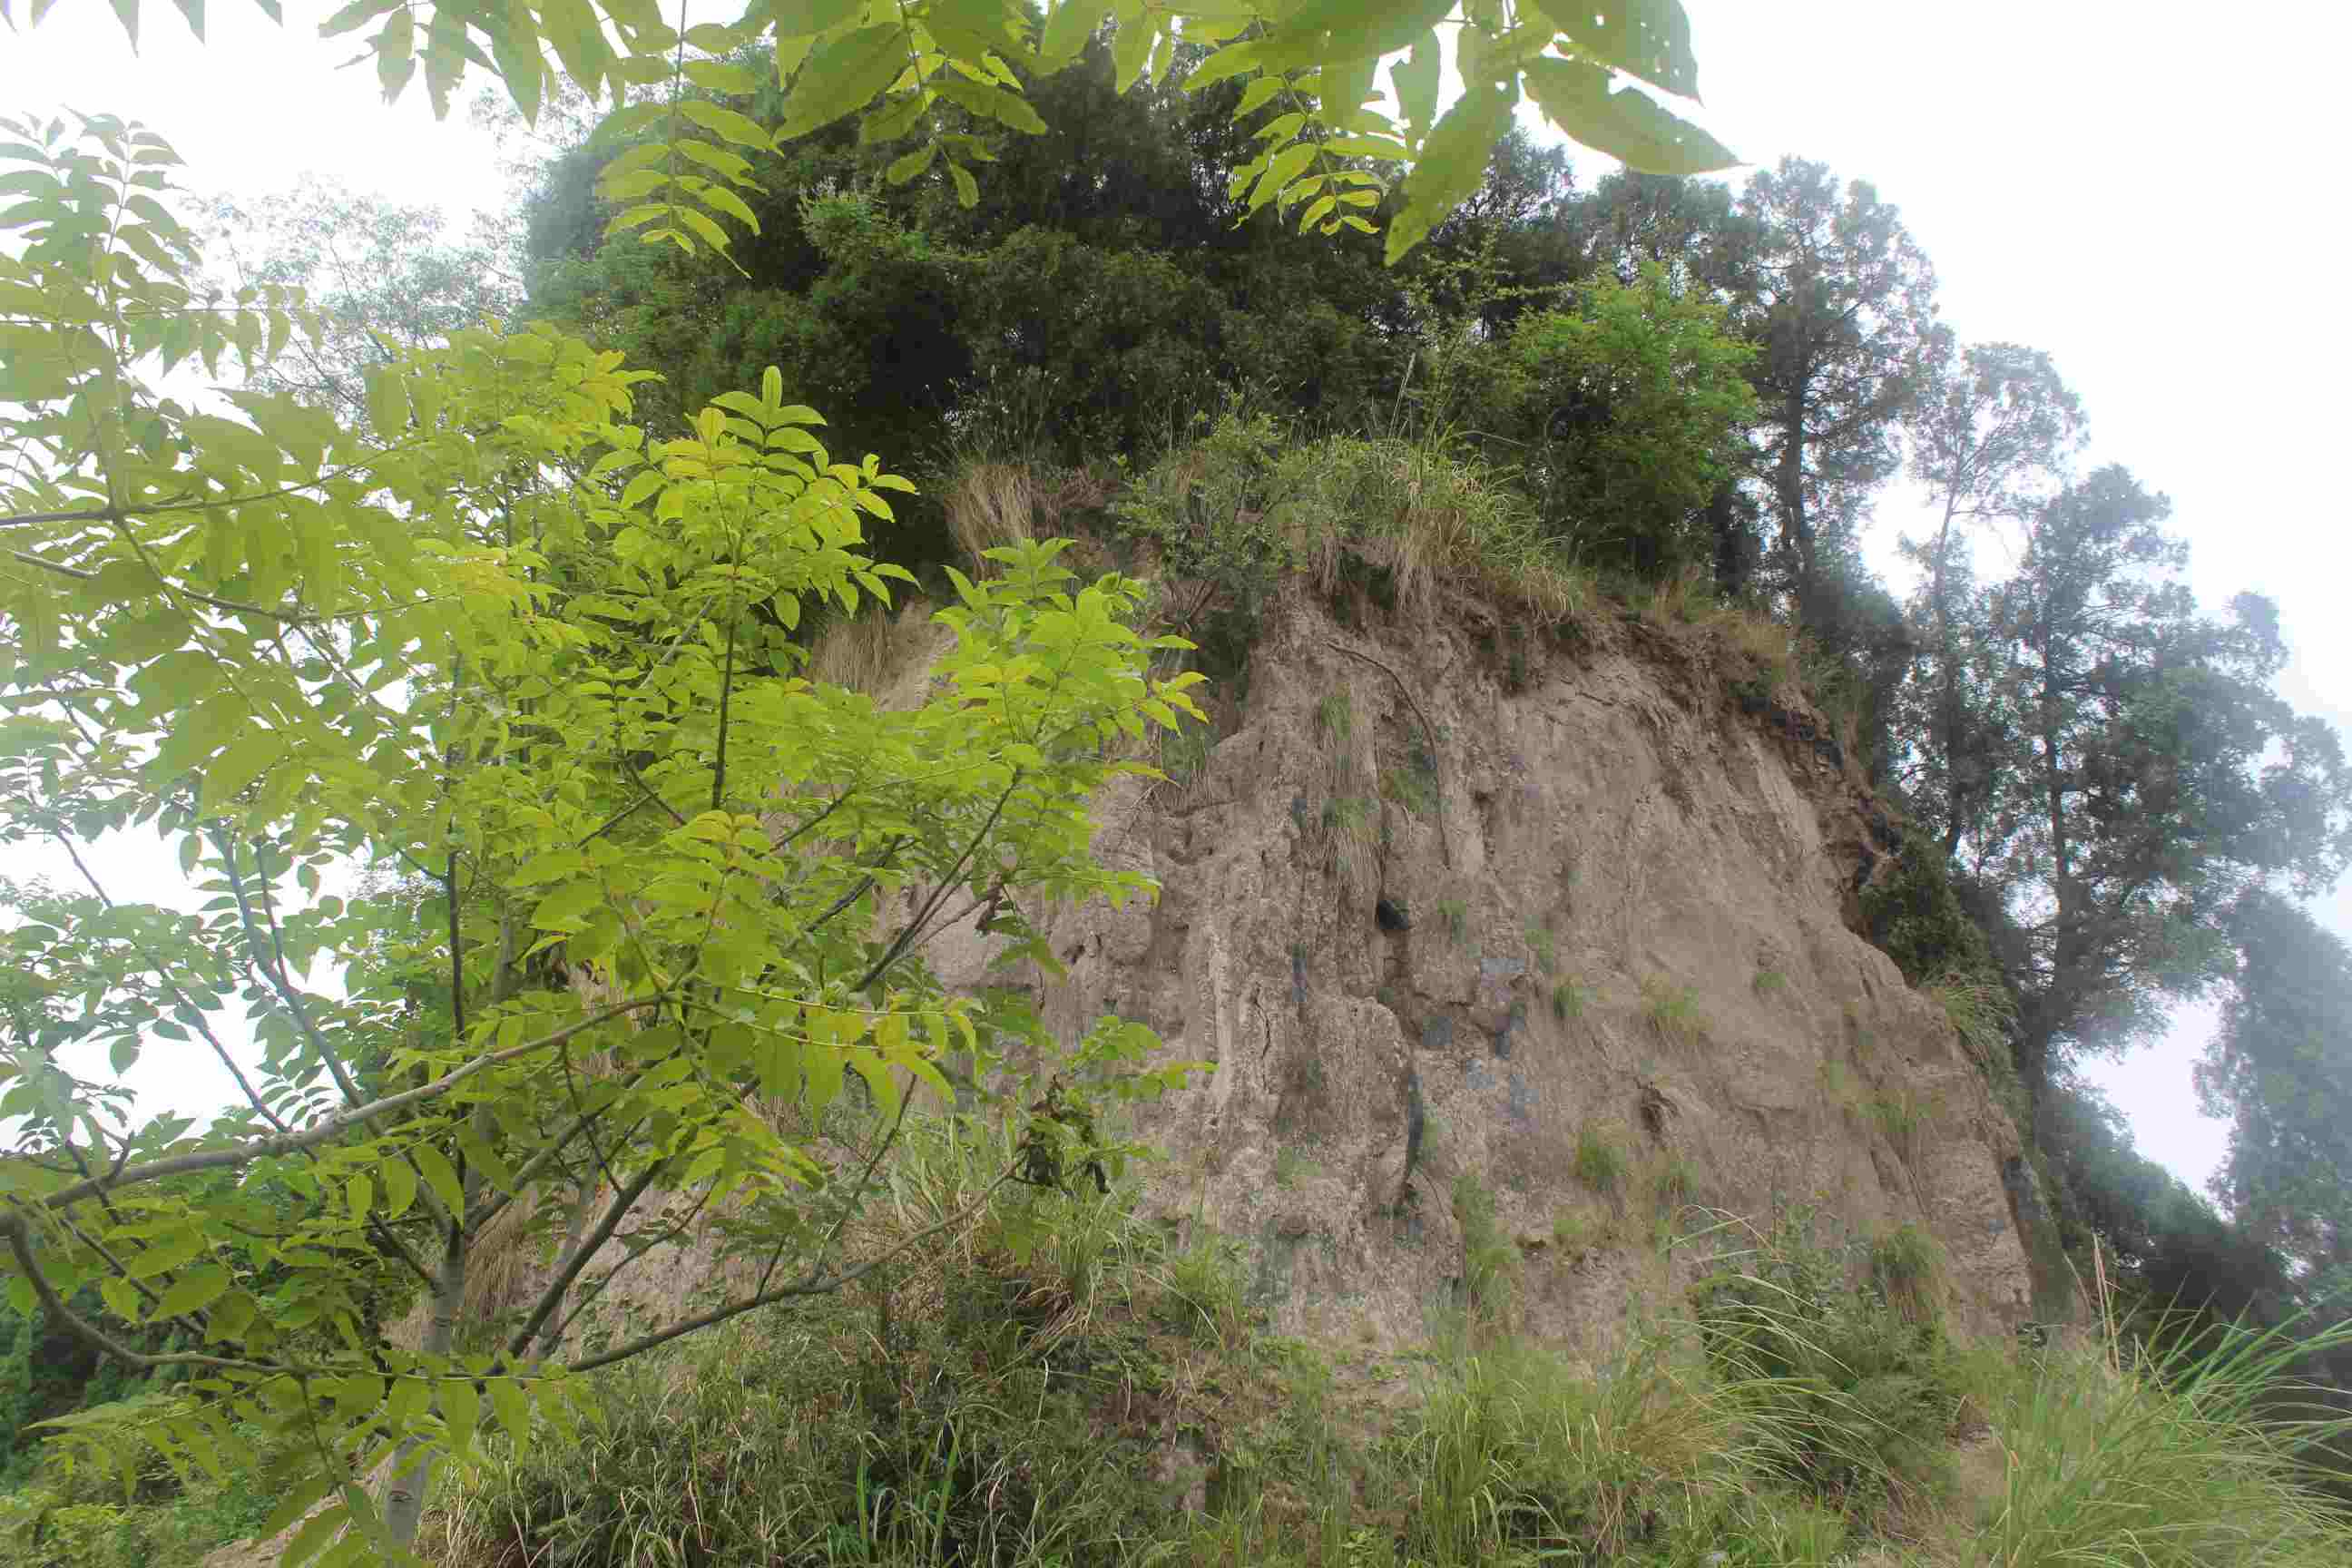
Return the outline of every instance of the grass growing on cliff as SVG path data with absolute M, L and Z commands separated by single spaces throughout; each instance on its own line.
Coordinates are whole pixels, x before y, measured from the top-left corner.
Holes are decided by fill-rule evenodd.
M 1188 625 L 1227 616 L 1244 643 L 1282 573 L 1299 568 L 1328 598 L 1359 568 L 1381 579 L 1382 598 L 1408 615 L 1427 615 L 1443 587 L 1468 590 L 1549 626 L 1586 615 L 1594 600 L 1593 580 L 1542 528 L 1534 507 L 1517 489 L 1476 459 L 1401 439 L 1338 436 L 1294 441 L 1269 418 L 1227 413 L 1197 442 L 1173 450 L 1150 468 L 1114 510 L 1119 527 L 1156 546 L 1167 569 L 1197 586 L 1182 595 Z
M 1553 985 L 1550 994 L 1550 1005 L 1555 1019 L 1563 1022 L 1583 1016 L 1587 987 L 1573 979 L 1563 979 Z
M 1940 1321 L 1947 1276 L 1944 1250 L 1932 1236 L 1915 1223 L 1907 1221 L 1872 1243 L 1869 1257 L 1870 1276 L 1874 1287 L 1906 1323 L 1926 1324 Z
M 1439 900 L 1438 910 L 1441 921 L 1451 942 L 1458 946 L 1465 941 L 1466 933 L 1466 907 L 1463 900 L 1448 898 Z
M 1380 841 L 1377 804 L 1358 795 L 1339 795 L 1326 802 L 1319 823 L 1326 847 L 1328 868 L 1358 904 L 1367 900 L 1377 879 Z
M 1927 1136 L 1932 1123 L 1934 1102 L 1906 1085 L 1883 1092 L 1871 1102 L 1872 1120 L 1903 1163 L 1915 1170 L 1926 1147 Z
M 1643 1015 L 1663 1038 L 1693 1045 L 1705 1037 L 1707 1025 L 1700 1007 L 1696 988 L 1687 984 L 1679 984 L 1662 975 L 1646 976 L 1642 984 Z
M 1589 1118 L 1580 1127 L 1571 1165 L 1578 1181 L 1593 1192 L 1613 1200 L 1622 1195 L 1629 1167 L 1629 1161 L 1614 1124 Z

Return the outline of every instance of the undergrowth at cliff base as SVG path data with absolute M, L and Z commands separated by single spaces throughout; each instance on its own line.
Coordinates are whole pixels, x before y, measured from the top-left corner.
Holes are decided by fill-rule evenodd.
M 1941 1250 L 1918 1230 L 1825 1243 L 1802 1208 L 1761 1226 L 1692 1205 L 1679 1247 L 1697 1249 L 1703 1277 L 1675 1315 L 1633 1321 L 1592 1360 L 1518 1332 L 1525 1258 L 1493 1224 L 1491 1196 L 1466 1173 L 1452 1194 L 1464 1240 L 1458 1287 L 1432 1303 L 1427 1339 L 1384 1355 L 1376 1334 L 1342 1347 L 1276 1337 L 1252 1301 L 1247 1248 L 1205 1226 L 1144 1217 L 1132 1190 L 1006 1189 L 947 1246 L 866 1276 L 853 1291 L 742 1317 L 713 1333 L 599 1374 L 598 1416 L 569 1435 L 545 1426 L 440 1479 L 419 1546 L 442 1568 L 761 1563 L 922 1568 L 1275 1564 L 1276 1568 L 1459 1568 L 1567 1563 L 1654 1568 L 2054 1568 L 2087 1563 L 2182 1568 L 2352 1561 L 2352 1521 L 2311 1484 L 2313 1444 L 2343 1433 L 2344 1416 L 2297 1405 L 2291 1340 L 2240 1334 L 2158 1358 L 2136 1357 L 2119 1333 L 2067 1352 L 1959 1346 L 1946 1332 Z M 0 1568 L 173 1568 L 262 1506 L 223 1491 L 124 1497 L 84 1477 L 43 1473 L 0 1513 Z M 857 1245 L 875 1255 L 961 1207 L 1004 1158 L 1001 1131 L 953 1119 L 914 1125 Z
M 1313 1344 L 1274 1336 L 1249 1304 L 1246 1249 L 1206 1226 L 1146 1219 L 1132 1194 L 1011 1189 L 933 1255 L 868 1276 L 854 1292 L 762 1312 L 600 1376 L 600 1415 L 570 1436 L 545 1428 L 440 1481 L 419 1546 L 445 1568 L 733 1563 L 1022 1568 L 1165 1564 L 1342 1568 L 1611 1563 L 1640 1568 L 2058 1568 L 2058 1564 L 2311 1565 L 2352 1561 L 2352 1523 L 2309 1484 L 2309 1446 L 2344 1423 L 2294 1407 L 2289 1342 L 2242 1334 L 2160 1360 L 2136 1359 L 2118 1334 L 2069 1352 L 1959 1348 L 1945 1331 L 1935 1246 L 1915 1232 L 1824 1245 L 1802 1209 L 1761 1228 L 1722 1213 L 1693 1210 L 1703 1278 L 1679 1315 L 1630 1321 L 1607 1352 L 1588 1361 L 1515 1331 L 1517 1272 L 1532 1267 L 1493 1227 L 1485 1190 L 1468 1175 L 1454 1184 L 1465 1287 L 1433 1307 L 1433 1334 L 1417 1348 Z M 14 1568 L 159 1568 L 193 1560 L 172 1510 L 47 1475 L 0 1516 L 0 1564 Z M 988 1129 L 948 1121 L 913 1128 L 861 1246 L 880 1248 L 953 1211 L 1003 1156 Z

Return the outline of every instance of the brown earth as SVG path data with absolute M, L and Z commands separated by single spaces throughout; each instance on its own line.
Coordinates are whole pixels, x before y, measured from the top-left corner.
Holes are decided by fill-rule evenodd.
M 1030 910 L 1068 967 L 1059 981 L 1028 972 L 1037 1006 L 1063 1038 L 1111 1011 L 1152 1026 L 1174 1058 L 1214 1064 L 1202 1080 L 1150 1112 L 1139 1131 L 1169 1156 L 1149 1174 L 1148 1206 L 1248 1241 L 1255 1291 L 1278 1331 L 1392 1343 L 1415 1339 L 1464 1270 L 1453 1184 L 1465 1175 L 1494 1194 L 1498 1221 L 1520 1248 L 1524 1328 L 1598 1353 L 1630 1310 L 1670 1305 L 1706 1247 L 1658 1247 L 1660 1213 L 1679 1209 L 1679 1230 L 1815 1204 L 1822 1235 L 1872 1237 L 1916 1221 L 1943 1244 L 1958 1326 L 2003 1333 L 2032 1315 L 2028 1264 L 2002 1177 L 2021 1145 L 1939 1009 L 1850 927 L 1895 830 L 1820 719 L 1792 691 L 1767 689 L 1724 636 L 1618 616 L 1563 647 L 1461 603 L 1450 624 L 1384 625 L 1368 605 L 1344 626 L 1325 604 L 1291 593 L 1272 611 L 1251 656 L 1246 689 L 1196 775 L 1180 784 L 1124 780 L 1101 805 L 1097 849 L 1162 884 L 1157 905 Z M 981 984 L 992 944 L 962 929 L 935 942 L 929 957 L 950 984 Z M 1579 1144 L 1619 1150 L 1627 1173 L 1613 1198 L 1577 1175 Z

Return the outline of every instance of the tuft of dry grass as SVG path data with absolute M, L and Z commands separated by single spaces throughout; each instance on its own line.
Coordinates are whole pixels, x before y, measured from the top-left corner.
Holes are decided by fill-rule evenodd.
M 1544 627 L 1578 620 L 1593 603 L 1593 582 L 1563 556 L 1557 542 L 1544 536 L 1531 504 L 1507 482 L 1474 464 L 1404 440 L 1334 437 L 1290 455 L 1276 512 L 1293 553 L 1321 594 L 1333 593 L 1349 555 L 1390 574 L 1397 609 L 1410 616 L 1428 613 L 1444 587 L 1470 589 L 1500 605 L 1523 607 Z
M 895 611 L 877 604 L 868 605 L 862 615 L 828 623 L 813 640 L 803 674 L 815 684 L 845 688 L 870 696 L 879 696 L 919 649 L 928 649 L 934 640 L 929 601 L 909 591 L 901 591 Z
M 1751 608 L 1724 605 L 1713 626 L 1721 643 L 1750 662 L 1776 688 L 1794 688 L 1801 685 L 1801 652 L 1796 633 L 1788 626 Z
M 975 458 L 962 464 L 947 485 L 944 499 L 947 523 L 952 539 L 975 573 L 992 569 L 984 552 L 1024 542 L 1036 536 L 1039 512 L 1046 497 L 1034 470 L 1025 463 Z

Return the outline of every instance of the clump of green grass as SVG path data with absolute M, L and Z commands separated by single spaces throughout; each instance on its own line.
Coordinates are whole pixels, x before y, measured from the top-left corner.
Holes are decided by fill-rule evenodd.
M 1572 979 L 1564 979 L 1554 984 L 1550 994 L 1550 1005 L 1555 1019 L 1564 1022 L 1582 1016 L 1586 1004 L 1586 987 Z
M 1399 612 L 1419 616 L 1430 612 L 1442 587 L 1465 588 L 1524 611 L 1547 628 L 1584 617 L 1595 598 L 1593 582 L 1547 532 L 1531 502 L 1504 477 L 1437 444 L 1341 436 L 1299 446 L 1282 461 L 1276 489 L 1282 498 L 1268 513 L 1317 587 L 1328 598 L 1338 589 L 1351 557 L 1386 574 Z
M 1788 989 L 1789 978 L 1785 973 L 1776 968 L 1766 967 L 1759 970 L 1753 981 L 1753 990 L 1759 997 L 1769 997 Z
M 1359 903 L 1370 896 L 1377 874 L 1380 840 L 1375 804 L 1358 795 L 1340 795 L 1327 801 L 1320 820 L 1330 870 Z
M 1664 1038 L 1687 1044 L 1696 1043 L 1706 1036 L 1706 1026 L 1695 986 L 1675 984 L 1663 975 L 1652 975 L 1643 980 L 1643 1015 Z
M 1677 1211 L 1696 1200 L 1699 1184 L 1699 1174 L 1696 1165 L 1680 1151 L 1660 1151 L 1654 1160 L 1649 1184 L 1654 1203 L 1662 1217 L 1670 1217 Z
M 1249 1323 L 1239 1247 L 1205 1226 L 1197 1226 L 1192 1244 L 1168 1259 L 1165 1275 L 1164 1315 L 1180 1330 L 1213 1345 L 1229 1349 L 1243 1342 Z
M 1444 933 L 1450 944 L 1459 946 L 1466 935 L 1466 907 L 1463 900 L 1452 898 L 1439 900 L 1436 905 L 1436 924 Z
M 1461 1278 L 1465 1306 L 1475 1323 L 1485 1327 L 1499 1323 L 1508 1308 L 1517 1252 L 1496 1221 L 1494 1194 L 1468 1171 L 1457 1175 L 1452 1190 L 1452 1209 L 1462 1231 L 1464 1254 Z
M 1594 1193 L 1614 1199 L 1622 1194 L 1628 1172 L 1628 1157 L 1613 1124 L 1589 1117 L 1580 1127 L 1572 1167 L 1577 1180 Z
M 1933 1103 L 1906 1085 L 1881 1092 L 1872 1102 L 1871 1113 L 1874 1123 L 1906 1167 L 1916 1167 L 1925 1149 L 1926 1136 L 1932 1121 Z
M 1643 1331 L 1607 1371 L 1596 1376 L 1547 1350 L 1518 1342 L 1495 1345 L 1435 1370 L 1404 1441 L 1405 1548 L 1413 1562 L 1450 1568 L 1556 1560 L 1594 1563 L 1622 1562 L 1665 1518 L 1730 1506 L 1738 1486 L 1739 1412 L 1665 1334 Z
M 1416 765 L 1382 770 L 1380 780 L 1380 793 L 1382 798 L 1391 801 L 1409 813 L 1417 816 L 1427 816 L 1435 808 L 1436 790 L 1433 777 Z
M 1979 1560 L 2006 1568 L 2070 1568 L 2075 1564 L 2128 1563 L 2147 1568 L 2204 1568 L 2215 1564 L 2315 1568 L 2352 1560 L 2352 1513 L 2313 1483 L 2312 1462 L 2352 1435 L 2352 1421 L 2326 1391 L 2299 1381 L 2295 1368 L 2302 1357 L 2339 1353 L 2352 1340 L 2352 1321 L 2310 1335 L 2303 1322 L 2257 1331 L 2231 1327 L 2163 1352 L 2125 1347 L 2108 1319 L 2106 1343 L 2091 1352 L 2054 1353 L 2008 1370 L 1990 1415 L 2007 1456 L 2004 1489 L 1975 1547 Z
M 1293 1187 L 1302 1181 L 1313 1181 L 1322 1174 L 1321 1165 L 1294 1148 L 1285 1147 L 1277 1151 L 1275 1166 L 1275 1178 L 1277 1185 L 1286 1189 Z
M 1768 1232 L 1747 1226 L 1743 1243 L 1726 1246 L 1691 1300 L 1702 1343 L 1720 1379 L 1738 1389 L 1758 1424 L 1753 1439 L 1763 1468 L 1818 1499 L 1882 1496 L 1893 1486 L 1924 1484 L 1934 1477 L 1965 1392 L 1961 1368 L 1937 1324 L 1906 1322 L 1878 1292 L 1853 1287 L 1851 1247 L 1819 1246 L 1811 1237 L 1813 1211 L 1799 1207 L 1780 1214 Z
M 1196 722 L 1161 727 L 1156 733 L 1157 766 L 1174 784 L 1181 787 L 1193 782 L 1204 768 L 1212 740 L 1209 727 Z
M 1316 714 L 1318 731 L 1327 743 L 1335 748 L 1345 748 L 1352 738 L 1354 721 L 1351 697 L 1348 689 L 1342 689 L 1328 693 L 1318 700 Z
M 1919 1326 L 1940 1323 L 1943 1314 L 1943 1295 L 1946 1275 L 1944 1248 L 1931 1235 L 1913 1222 L 1906 1222 L 1872 1242 L 1869 1256 L 1870 1275 L 1874 1287 L 1905 1321 Z
M 1526 936 L 1538 972 L 1548 976 L 1554 974 L 1558 969 L 1557 936 L 1548 927 L 1537 922 L 1530 922 L 1526 929 Z
M 2016 1017 L 2015 1001 L 1996 973 L 1954 969 L 1928 980 L 1921 988 L 1937 1004 L 1973 1058 L 1980 1064 L 2009 1062 L 2009 1031 Z

